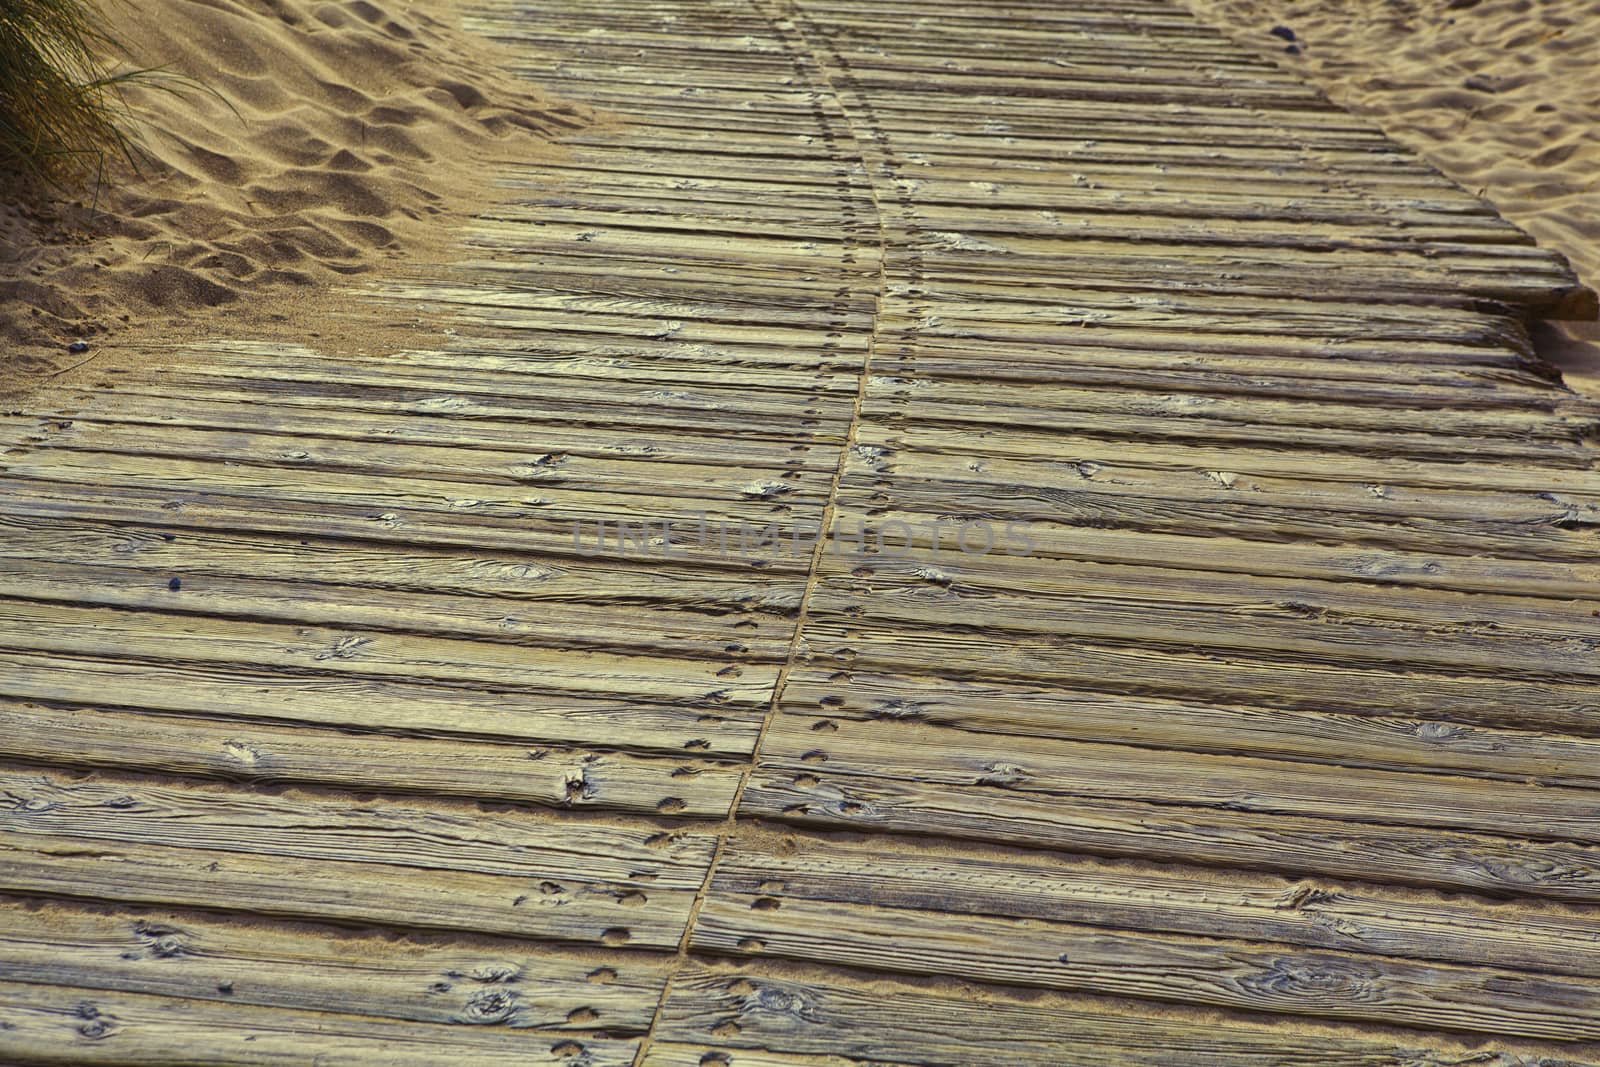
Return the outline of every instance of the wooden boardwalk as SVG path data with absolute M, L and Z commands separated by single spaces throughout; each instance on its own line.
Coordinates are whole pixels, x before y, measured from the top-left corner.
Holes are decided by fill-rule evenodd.
M 1600 418 L 1531 360 L 1525 319 L 1594 312 L 1565 265 L 1415 158 L 1165 0 L 961 4 L 940 0 L 485 0 L 474 25 L 516 45 L 529 78 L 615 114 L 549 163 L 503 165 L 506 201 L 472 229 L 463 258 L 380 293 L 381 314 L 450 309 L 457 334 L 440 349 L 367 359 L 220 342 L 180 366 L 40 396 L 0 421 L 0 1063 L 625 1066 L 1600 1065 Z

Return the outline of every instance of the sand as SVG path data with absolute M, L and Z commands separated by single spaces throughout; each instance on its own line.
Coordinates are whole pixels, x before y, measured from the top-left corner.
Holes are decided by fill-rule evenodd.
M 1373 120 L 1394 139 L 1418 151 L 1464 187 L 1484 197 L 1546 247 L 1565 253 L 1587 286 L 1600 288 L 1600 25 L 1600 2 L 1587 0 L 1353 0 L 1185 0 L 1198 15 L 1321 86 L 1334 101 Z M 1542 327 L 1536 332 L 1541 354 L 1562 370 L 1570 386 L 1600 395 L 1600 325 L 1580 323 Z M 1278 26 L 1294 33 L 1293 43 L 1271 33 Z
M 152 84 L 128 91 L 144 156 L 136 174 L 121 166 L 76 202 L 0 206 L 0 391 L 25 390 L 89 360 L 145 358 L 179 338 L 276 336 L 295 341 L 338 334 L 329 302 L 362 276 L 428 255 L 454 237 L 450 221 L 491 198 L 483 158 L 535 158 L 553 136 L 589 124 L 594 115 L 499 72 L 506 56 L 494 43 L 463 30 L 450 0 L 341 0 L 104 0 L 107 23 L 128 48 L 127 66 L 165 68 L 206 87 Z M 86 354 L 68 351 L 75 339 L 90 342 Z

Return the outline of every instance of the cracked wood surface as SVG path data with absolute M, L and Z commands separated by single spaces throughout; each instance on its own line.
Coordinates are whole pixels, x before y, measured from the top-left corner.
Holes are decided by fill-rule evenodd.
M 469 24 L 517 49 L 519 74 L 612 113 L 545 162 L 497 161 L 504 199 L 469 226 L 460 262 L 419 266 L 368 291 L 381 314 L 447 313 L 454 333 L 437 347 L 368 358 L 222 339 L 165 370 L 103 376 L 0 414 L 0 1055 L 15 1064 L 628 1064 L 644 1067 L 862 1065 L 1600 1065 L 1600 414 L 1532 358 L 1529 320 L 1594 314 L 1594 294 L 1490 207 L 1169 0 L 970 4 L 940 0 L 628 0 L 605 4 L 477 2 Z

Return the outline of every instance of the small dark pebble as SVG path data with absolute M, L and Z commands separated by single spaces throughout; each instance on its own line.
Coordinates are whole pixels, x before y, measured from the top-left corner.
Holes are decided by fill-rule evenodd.
M 1291 55 L 1301 55 L 1301 47 L 1297 44 L 1291 44 L 1284 47 L 1284 52 Z
M 90 347 L 89 343 L 85 341 L 80 340 L 70 343 L 67 347 L 69 352 L 75 354 L 80 354 L 88 351 Z
M 175 592 L 180 590 L 182 586 L 181 578 L 173 577 L 168 582 L 167 587 L 169 590 Z
M 1297 38 L 1295 33 L 1291 28 L 1280 25 L 1272 28 L 1269 32 L 1273 35 L 1283 40 L 1290 42 L 1294 42 Z
M 230 981 L 226 981 L 218 984 L 217 990 L 225 995 L 232 995 L 234 991 L 234 984 Z

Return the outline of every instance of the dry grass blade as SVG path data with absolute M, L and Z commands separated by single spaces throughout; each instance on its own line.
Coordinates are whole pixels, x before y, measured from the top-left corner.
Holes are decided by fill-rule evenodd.
M 159 73 L 145 70 L 113 72 L 106 56 L 121 49 L 99 24 L 99 13 L 85 0 L 0 0 L 0 177 L 62 188 L 76 188 L 103 170 L 107 155 L 120 155 L 133 163 L 136 151 L 124 124 L 127 112 L 120 90 L 129 80 Z

